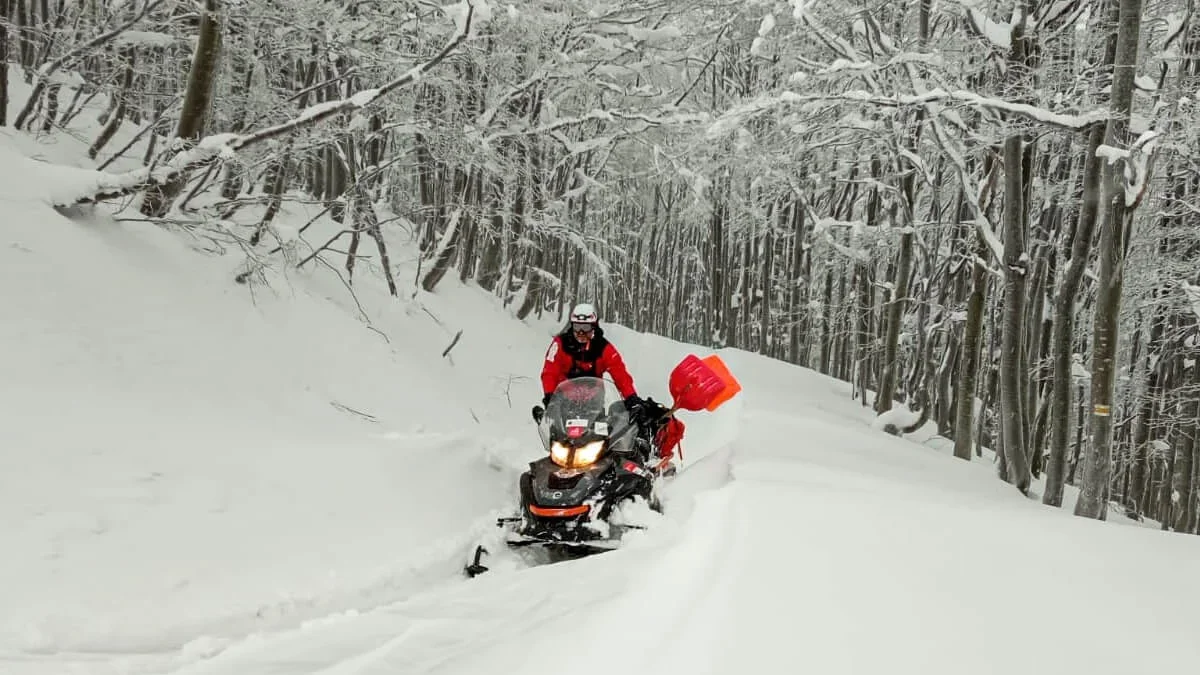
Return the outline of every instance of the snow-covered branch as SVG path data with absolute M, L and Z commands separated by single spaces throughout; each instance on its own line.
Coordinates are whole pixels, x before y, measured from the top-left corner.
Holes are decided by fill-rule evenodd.
M 817 102 L 860 102 L 882 107 L 895 107 L 957 102 L 989 110 L 1012 113 L 1032 121 L 1071 131 L 1080 131 L 1108 119 L 1110 113 L 1105 110 L 1096 110 L 1074 115 L 1058 113 L 1033 105 L 1013 102 L 964 90 L 949 91 L 938 88 L 916 94 L 881 95 L 861 90 L 852 90 L 837 94 L 832 93 L 802 94 L 791 92 L 784 92 L 776 96 L 760 98 L 748 104 L 731 109 L 726 116 L 752 114 L 785 105 L 796 105 Z
M 1151 130 L 1143 133 L 1128 150 L 1102 145 L 1097 149 L 1097 156 L 1110 163 L 1123 162 L 1124 191 L 1125 203 L 1127 207 L 1135 207 L 1141 203 L 1147 189 L 1151 161 L 1160 135 L 1159 131 Z
M 484 143 L 489 144 L 503 138 L 532 135 L 549 137 L 563 143 L 565 147 L 571 147 L 561 134 L 562 129 L 581 125 L 589 122 L 638 121 L 650 126 L 690 123 L 709 121 L 707 116 L 688 112 L 676 111 L 671 108 L 667 108 L 656 114 L 633 110 L 629 111 L 595 109 L 577 117 L 563 118 L 528 128 L 517 128 L 498 131 L 483 138 Z
M 967 197 L 966 201 L 972 213 L 972 222 L 980 239 L 987 247 L 992 256 L 1003 270 L 1003 247 L 984 211 L 983 200 L 983 192 L 976 181 L 971 177 L 961 153 L 954 145 L 937 119 L 933 119 L 930 124 L 934 134 L 944 153 L 950 160 L 959 176 L 961 185 Z M 988 181 L 994 180 L 995 175 L 994 170 Z
M 395 90 L 417 81 L 428 71 L 440 63 L 463 43 L 471 32 L 477 4 L 486 0 L 469 0 L 455 33 L 440 51 L 428 60 L 411 68 L 401 75 L 378 88 L 363 90 L 347 98 L 325 102 L 311 106 L 286 122 L 245 134 L 228 133 L 211 135 L 200 140 L 195 146 L 176 155 L 166 163 L 119 174 L 95 172 L 94 180 L 86 183 L 83 190 L 72 196 L 61 194 L 54 202 L 55 206 L 102 201 L 130 194 L 163 184 L 183 173 L 205 166 L 218 159 L 233 157 L 236 153 L 260 142 L 315 125 L 332 117 L 365 108 Z

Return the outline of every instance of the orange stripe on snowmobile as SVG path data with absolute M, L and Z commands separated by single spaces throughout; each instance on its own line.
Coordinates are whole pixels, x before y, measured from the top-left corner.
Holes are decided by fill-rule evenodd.
M 531 504 L 528 509 L 535 515 L 546 517 L 568 517 L 586 514 L 589 509 L 589 505 L 582 505 L 573 507 L 559 508 L 549 508 L 536 506 Z

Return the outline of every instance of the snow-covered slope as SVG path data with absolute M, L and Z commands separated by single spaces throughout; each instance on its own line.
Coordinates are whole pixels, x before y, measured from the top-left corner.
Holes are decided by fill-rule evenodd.
M 70 221 L 43 205 L 45 171 L 28 171 L 31 162 L 0 145 L 0 193 L 0 363 L 0 493 L 0 654 L 174 652 L 202 637 L 196 648 L 348 608 L 373 607 L 457 572 L 450 564 L 469 544 L 471 527 L 508 502 L 512 469 L 537 448 L 526 412 L 541 396 L 535 379 L 549 328 L 519 324 L 487 296 L 449 283 L 437 296 L 412 296 L 411 278 L 402 281 L 406 301 L 388 297 L 379 281 L 362 272 L 353 297 L 336 275 L 324 269 L 272 273 L 271 286 L 235 284 L 243 255 L 205 253 L 215 242 L 138 222 L 118 223 L 98 216 Z M 463 337 L 445 359 L 442 352 L 461 328 Z
M 568 672 L 574 674 L 821 673 L 1006 674 L 1021 672 L 1113 675 L 1190 667 L 1199 655 L 1190 608 L 1200 599 L 1200 546 L 1193 538 L 1081 520 L 1021 498 L 983 468 L 872 430 L 840 383 L 734 351 L 724 356 L 747 385 L 745 397 L 707 418 L 692 419 L 691 460 L 669 493 L 666 518 L 621 550 L 584 560 L 449 581 L 375 611 L 332 616 L 308 626 L 233 646 L 213 659 L 194 662 L 176 672 L 189 675 L 256 673 L 379 675 L 394 673 Z M 677 346 L 660 342 L 655 354 L 673 356 Z
M 10 170 L 26 161 L 0 145 L 0 223 L 0 529 L 0 673 L 186 673 L 190 675 L 539 672 L 626 673 L 1122 673 L 1187 669 L 1200 657 L 1192 609 L 1200 603 L 1200 539 L 1078 519 L 1019 496 L 982 462 L 960 463 L 944 451 L 882 434 L 843 383 L 733 349 L 722 353 L 745 390 L 716 414 L 685 414 L 684 471 L 667 489 L 665 516 L 618 551 L 579 561 L 532 568 L 504 564 L 472 581 L 458 574 L 471 548 L 511 499 L 517 469 L 539 452 L 527 410 L 540 397 L 536 376 L 551 325 L 519 323 L 490 296 L 447 279 L 434 295 L 412 293 L 415 253 L 397 244 L 402 300 L 389 297 L 368 273 L 356 276 L 355 296 L 326 268 L 270 272 L 271 286 L 234 284 L 243 256 L 205 253 L 214 243 L 185 233 L 95 216 L 68 220 L 43 206 L 39 172 Z M 665 399 L 665 376 L 682 355 L 705 350 L 611 326 L 645 394 Z M 446 359 L 440 353 L 460 328 L 464 335 Z

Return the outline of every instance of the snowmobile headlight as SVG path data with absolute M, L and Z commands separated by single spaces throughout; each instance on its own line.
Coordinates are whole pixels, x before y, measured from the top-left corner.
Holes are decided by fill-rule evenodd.
M 565 468 L 584 468 L 596 462 L 604 446 L 604 440 L 596 440 L 576 449 L 572 462 L 570 456 L 571 448 L 556 440 L 551 447 L 551 458 L 554 463 Z
M 554 441 L 551 447 L 551 457 L 553 462 L 558 465 L 564 467 L 569 467 L 570 448 L 560 442 Z
M 596 462 L 604 445 L 604 440 L 598 440 L 589 443 L 577 449 L 575 453 L 574 466 L 578 467 L 582 467 L 590 465 Z

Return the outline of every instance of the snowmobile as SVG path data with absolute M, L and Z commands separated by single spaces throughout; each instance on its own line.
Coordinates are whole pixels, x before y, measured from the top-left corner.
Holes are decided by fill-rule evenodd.
M 519 514 L 497 519 L 509 548 L 538 547 L 553 560 L 571 559 L 617 548 L 625 531 L 642 528 L 612 517 L 625 504 L 642 498 L 653 510 L 662 512 L 656 489 L 660 480 L 674 475 L 675 465 L 661 456 L 680 441 L 685 427 L 673 414 L 680 408 L 714 410 L 741 389 L 715 354 L 703 360 L 690 355 L 672 371 L 670 384 L 675 403 L 669 408 L 649 398 L 630 410 L 612 382 L 592 377 L 570 378 L 556 387 L 545 408 L 535 407 L 532 412 L 546 455 L 533 461 L 519 479 Z M 464 572 L 471 578 L 488 570 L 480 561 L 488 550 L 479 544 Z

